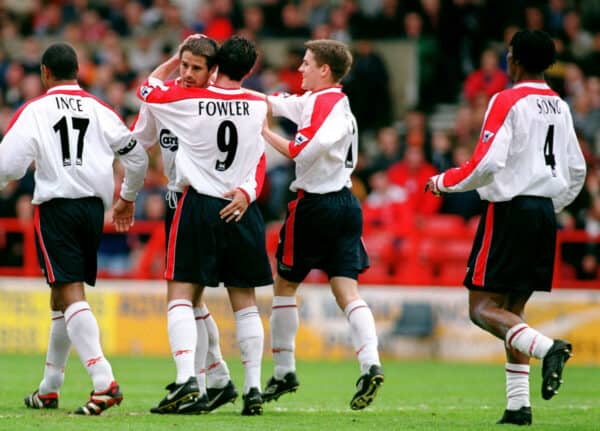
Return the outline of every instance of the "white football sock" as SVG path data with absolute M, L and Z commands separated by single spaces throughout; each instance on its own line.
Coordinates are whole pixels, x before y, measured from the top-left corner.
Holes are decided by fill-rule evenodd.
M 66 328 L 64 316 L 62 312 L 53 310 L 51 313 L 51 322 L 49 339 L 43 379 L 39 386 L 39 393 L 42 395 L 55 392 L 58 393 L 64 381 L 64 368 L 66 364 L 70 350 L 71 344 Z
M 529 365 L 523 364 L 518 364 L 506 363 L 505 367 L 506 377 L 507 410 L 518 410 L 522 407 L 530 407 L 529 371 L 530 369 Z
M 241 358 L 245 369 L 245 379 L 243 393 L 245 394 L 253 387 L 261 389 L 261 365 L 263 350 L 264 336 L 264 332 L 261 320 L 256 306 L 249 306 L 234 313 L 236 326 L 237 339 L 241 354 Z
M 270 319 L 270 326 L 272 350 L 274 365 L 274 377 L 279 380 L 283 379 L 287 372 L 296 372 L 295 357 L 295 340 L 299 325 L 299 319 L 297 305 L 295 296 L 274 296 L 272 303 L 272 313 Z
M 378 342 L 374 319 L 371 310 L 361 298 L 352 302 L 345 307 L 344 312 L 351 326 L 352 341 L 361 367 L 361 374 L 367 373 L 371 365 L 380 365 L 380 362 L 377 348 Z
M 64 315 L 67 332 L 72 343 L 79 356 L 82 363 L 93 381 L 94 390 L 97 392 L 105 391 L 114 380 L 114 378 L 111 366 L 104 356 L 100 343 L 99 327 L 96 319 L 89 305 L 86 301 L 80 301 L 72 304 L 65 310 Z
M 507 331 L 505 339 L 507 348 L 513 348 L 522 353 L 528 356 L 540 359 L 543 358 L 551 347 L 554 341 L 524 323 L 521 323 L 514 326 Z
M 194 308 L 194 312 L 197 336 L 194 364 L 195 364 L 196 375 L 201 394 L 205 392 L 206 386 L 206 360 L 208 348 L 208 336 L 206 326 L 204 322 L 205 315 L 202 314 L 202 310 L 198 308 Z
M 208 350 L 206 358 L 206 386 L 212 388 L 224 388 L 231 379 L 229 370 L 226 362 L 223 358 L 220 348 L 220 339 L 218 327 L 214 319 L 204 303 L 199 309 L 204 317 L 204 323 L 207 331 L 208 341 Z
M 177 372 L 175 383 L 179 384 L 184 383 L 191 377 L 196 375 L 194 369 L 194 363 L 197 335 L 196 326 L 192 304 L 189 300 L 184 300 L 178 299 L 169 302 L 167 308 L 168 333 L 170 345 Z

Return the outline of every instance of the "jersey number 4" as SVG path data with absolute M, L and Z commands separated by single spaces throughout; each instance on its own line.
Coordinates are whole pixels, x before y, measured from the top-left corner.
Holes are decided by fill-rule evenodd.
M 549 125 L 545 140 L 544 148 L 544 152 L 545 164 L 551 167 L 552 172 L 554 173 L 556 164 L 555 157 L 553 152 L 554 132 L 554 124 Z
M 54 131 L 58 133 L 60 137 L 63 162 L 63 166 L 68 166 L 72 165 L 69 138 L 69 132 L 67 120 L 67 117 L 63 116 L 53 127 Z M 76 154 L 76 165 L 81 166 L 82 164 L 82 157 L 85 134 L 89 124 L 89 119 L 85 118 L 72 117 L 72 128 L 78 131 Z
M 231 166 L 234 160 L 238 144 L 238 133 L 235 124 L 229 120 L 224 120 L 219 126 L 217 133 L 217 144 L 218 148 L 221 152 L 226 153 L 225 160 L 217 160 L 215 168 L 218 171 L 225 171 Z

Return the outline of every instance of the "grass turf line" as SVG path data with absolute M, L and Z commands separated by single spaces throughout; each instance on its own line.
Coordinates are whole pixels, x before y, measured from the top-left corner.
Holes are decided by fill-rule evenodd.
M 100 417 L 93 418 L 70 415 L 73 410 L 86 401 L 91 388 L 91 382 L 73 351 L 66 369 L 65 384 L 60 397 L 59 410 L 42 411 L 25 409 L 22 398 L 36 388 L 42 376 L 44 357 L 37 355 L 0 355 L 0 430 L 41 430 L 78 431 L 135 430 L 145 431 L 202 429 L 224 431 L 229 430 L 260 431 L 283 430 L 419 430 L 499 430 L 495 423 L 505 408 L 503 364 L 466 364 L 423 362 L 384 361 L 386 381 L 374 403 L 364 411 L 350 411 L 349 404 L 359 372 L 355 361 L 333 362 L 298 362 L 298 374 L 301 385 L 297 393 L 284 396 L 277 402 L 265 403 L 263 417 L 243 417 L 239 414 L 242 407 L 242 398 L 207 415 L 198 416 L 152 415 L 147 411 L 166 394 L 164 386 L 172 381 L 175 375 L 174 366 L 170 358 L 124 357 L 110 358 L 115 374 L 126 397 L 120 407 L 113 407 Z M 531 371 L 531 396 L 534 428 L 542 430 L 600 430 L 600 368 L 567 366 L 564 375 L 565 382 L 558 396 L 550 401 L 543 401 L 540 394 L 540 364 L 536 360 Z M 236 386 L 241 389 L 243 385 L 243 370 L 237 357 L 228 360 Z M 263 382 L 271 376 L 272 364 L 266 361 L 263 370 Z

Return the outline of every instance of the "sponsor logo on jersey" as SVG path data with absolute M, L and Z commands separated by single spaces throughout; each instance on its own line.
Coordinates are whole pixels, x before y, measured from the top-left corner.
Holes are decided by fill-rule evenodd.
M 148 86 L 141 86 L 140 90 L 140 94 L 143 99 L 146 100 L 147 96 L 153 91 L 153 88 Z
M 309 140 L 309 139 L 300 133 L 297 133 L 295 139 L 295 145 L 298 146 L 303 144 Z
M 492 132 L 488 130 L 485 130 L 483 133 L 483 137 L 482 139 L 483 143 L 487 143 L 495 134 Z
M 159 142 L 161 147 L 169 150 L 173 152 L 177 151 L 178 147 L 178 137 L 174 135 L 167 129 L 161 129 L 159 136 Z

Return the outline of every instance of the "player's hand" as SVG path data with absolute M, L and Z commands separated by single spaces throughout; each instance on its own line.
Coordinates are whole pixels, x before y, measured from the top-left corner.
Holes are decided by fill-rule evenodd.
M 220 217 L 228 223 L 231 221 L 239 222 L 246 211 L 249 205 L 245 195 L 239 188 L 228 192 L 224 194 L 224 198 L 232 198 L 232 201 L 220 211 Z
M 431 191 L 431 193 L 435 196 L 440 196 L 441 192 L 438 187 L 437 184 L 438 179 L 439 175 L 435 175 L 435 176 L 430 177 L 426 185 L 425 186 L 424 192 Z
M 117 232 L 127 232 L 134 223 L 134 202 L 125 201 L 121 198 L 119 198 L 113 207 L 112 216 L 112 220 L 116 228 Z

